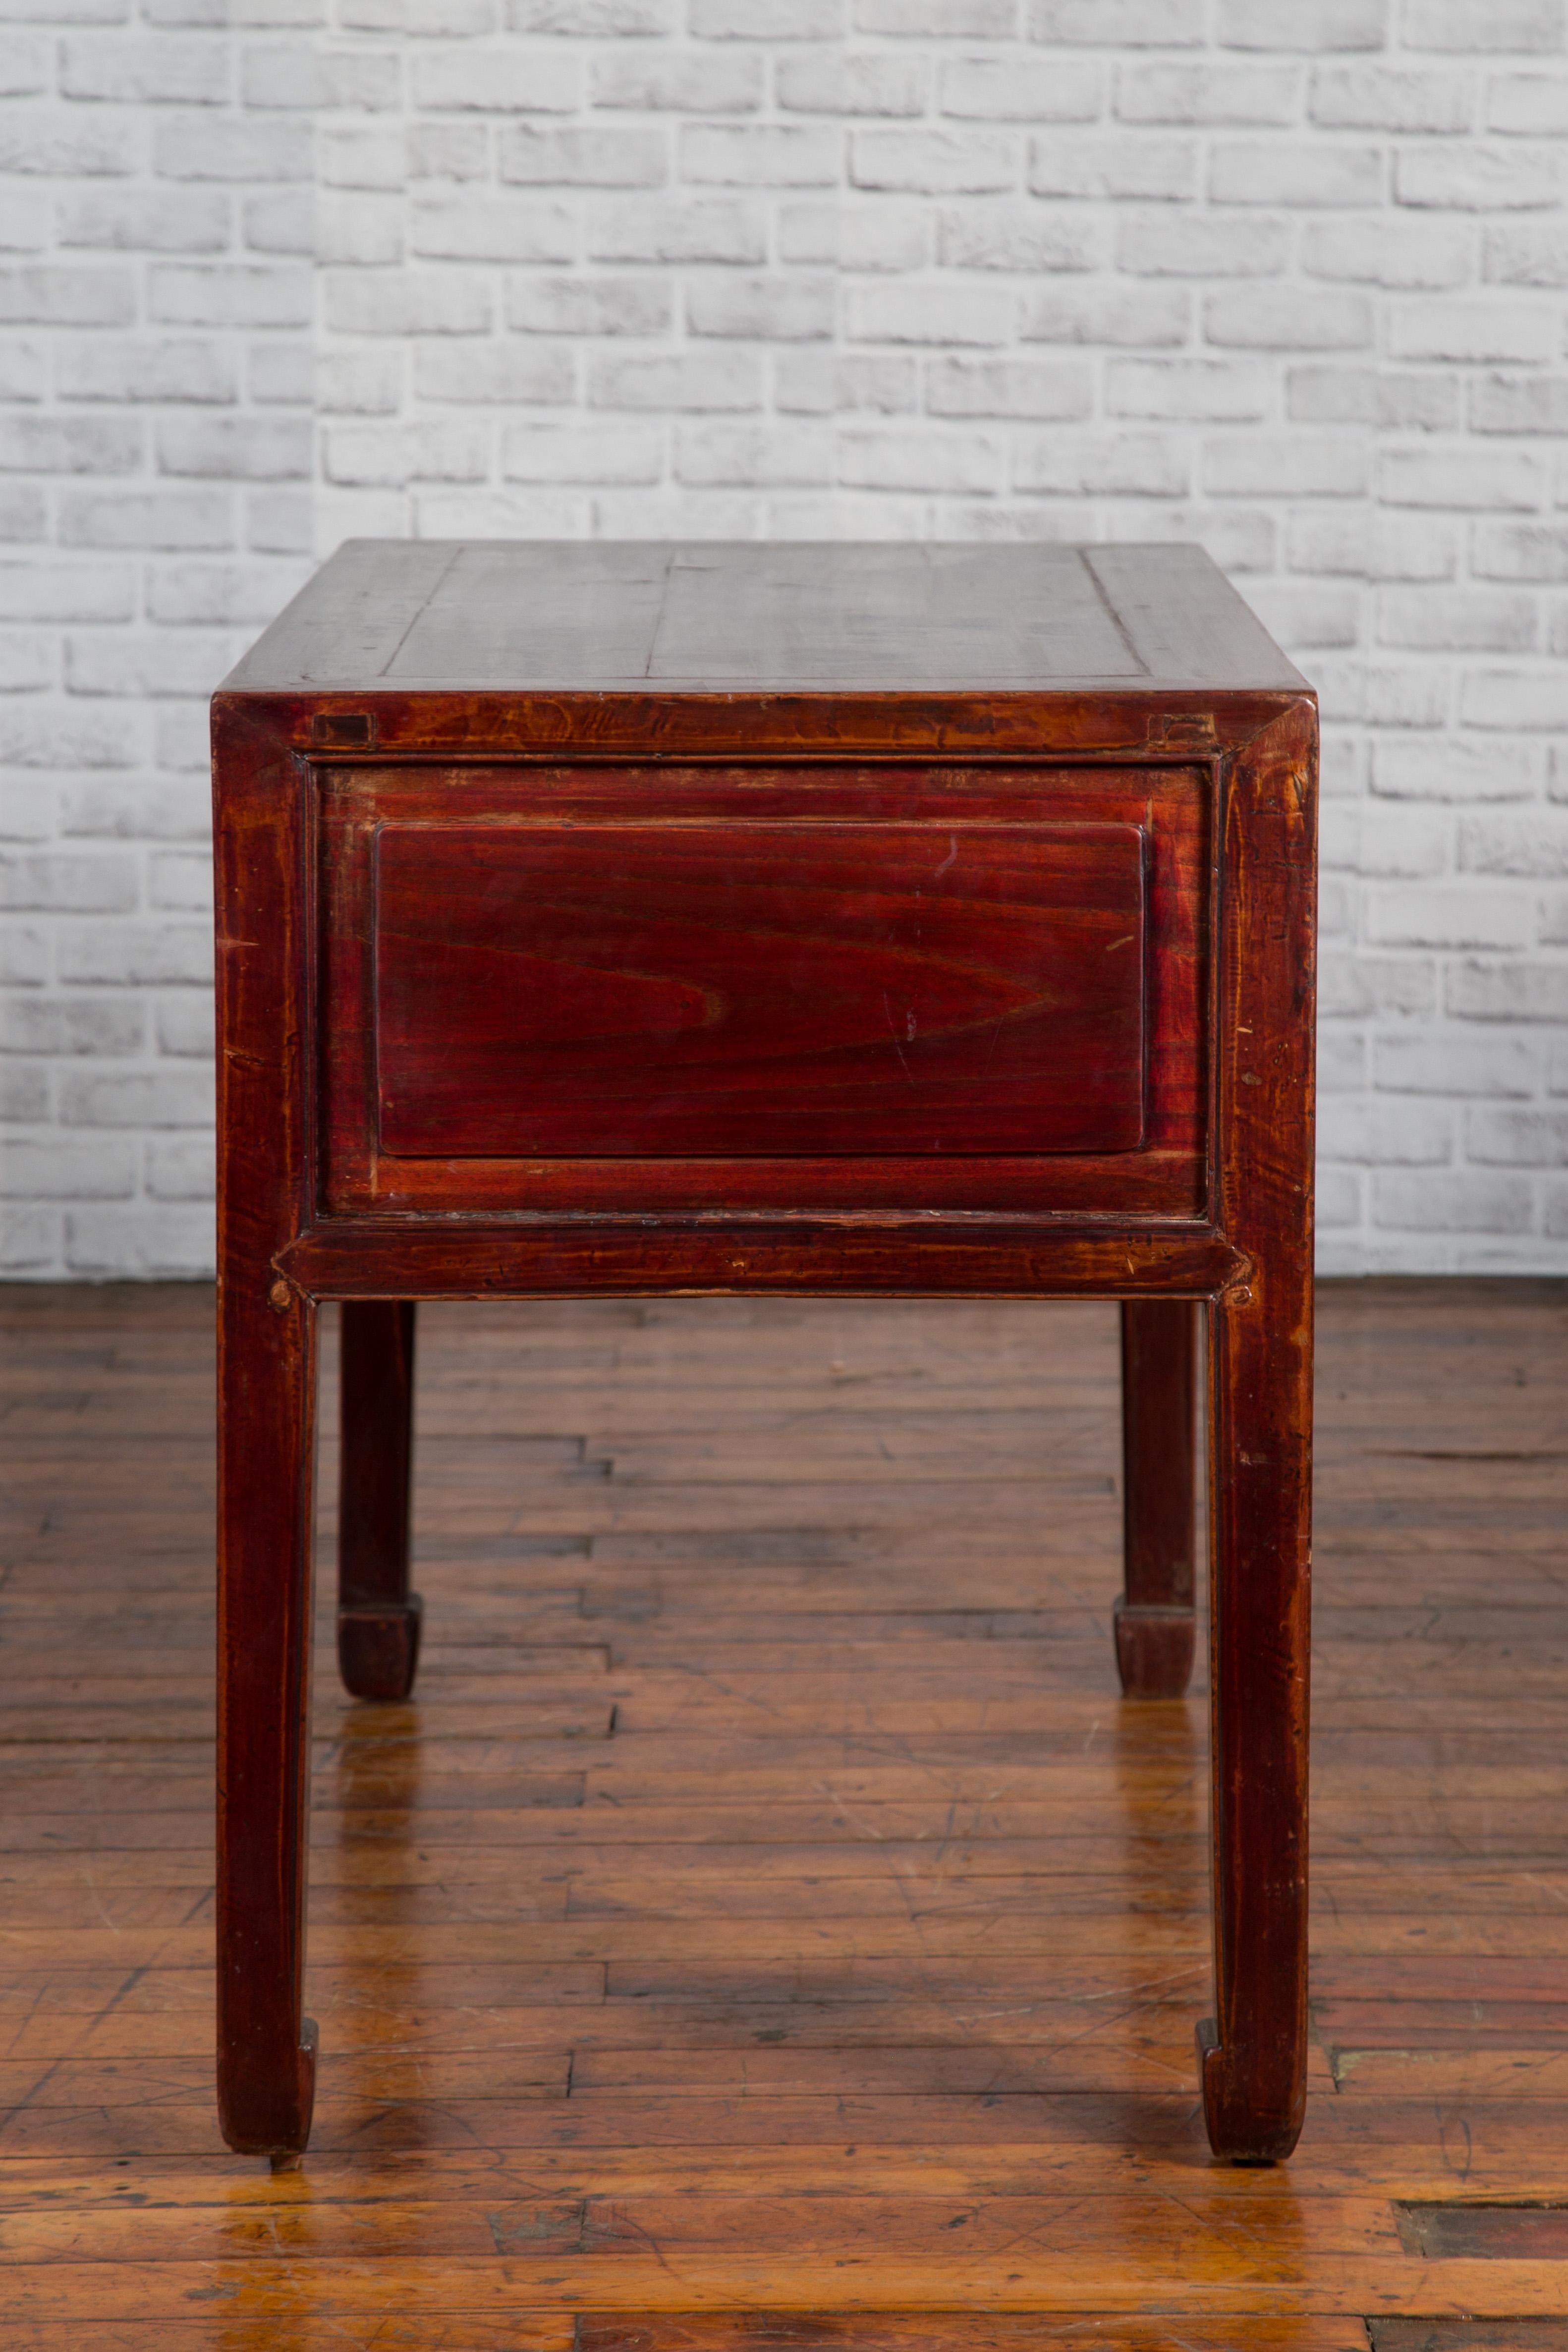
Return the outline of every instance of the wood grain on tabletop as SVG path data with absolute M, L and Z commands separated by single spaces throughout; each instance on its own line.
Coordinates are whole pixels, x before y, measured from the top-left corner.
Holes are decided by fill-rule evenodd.
M 1117 546 L 541 542 L 350 541 L 312 579 L 232 673 L 230 684 L 243 693 L 415 692 L 427 690 L 594 692 L 638 687 L 665 691 L 968 692 L 1071 685 L 1189 690 L 1292 688 L 1304 683 L 1220 572 L 1199 549 L 1170 543 Z
M 0 1944 L 0 2349 L 390 2346 L 470 2352 L 968 2352 L 1002 2347 L 1365 2352 L 1366 2346 L 1555 2347 L 1568 2301 L 1560 2257 L 1423 2259 L 1403 2246 L 1392 2200 L 1552 2200 L 1568 2193 L 1568 1868 L 1563 1830 L 1565 1299 L 1551 1285 L 1366 1283 L 1321 1295 L 1312 2078 L 1307 2132 L 1288 2173 L 1214 2165 L 1192 2085 L 1189 2028 L 1207 1981 L 1205 1703 L 1121 1703 L 1108 1629 L 1120 1540 L 1116 1309 L 1103 1305 L 611 1302 L 424 1309 L 416 1423 L 418 1574 L 429 1611 L 417 1698 L 374 1709 L 342 1695 L 321 1608 L 308 2006 L 324 2023 L 315 2138 L 301 2171 L 279 2174 L 222 2150 L 212 2103 L 210 1296 L 197 1287 L 4 1293 L 0 1438 L 5 1448 Z

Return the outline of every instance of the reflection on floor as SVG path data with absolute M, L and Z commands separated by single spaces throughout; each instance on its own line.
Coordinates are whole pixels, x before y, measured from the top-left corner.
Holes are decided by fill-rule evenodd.
M 1215 2168 L 1196 2110 L 1192 2032 L 1207 1993 L 1205 1701 L 1134 1707 L 1117 1698 L 1108 1618 L 1118 1579 L 1115 1310 L 1097 1306 L 616 1301 L 421 1310 L 417 1518 L 426 1645 L 414 1701 L 374 1709 L 340 1694 L 322 1608 L 309 1994 L 323 2047 L 314 2146 L 301 2170 L 277 2176 L 221 2148 L 211 2091 L 211 1296 L 195 1287 L 4 1291 L 0 2004 L 0 2352 L 417 2347 L 417 2352 L 799 2352 L 1184 2347 L 1184 2352 L 1428 2352 L 1568 2346 L 1568 2214 L 1480 2224 L 1394 2209 L 1568 2200 L 1568 1300 L 1551 1284 L 1331 1285 L 1321 1297 L 1312 2101 L 1299 2158 L 1275 2173 Z

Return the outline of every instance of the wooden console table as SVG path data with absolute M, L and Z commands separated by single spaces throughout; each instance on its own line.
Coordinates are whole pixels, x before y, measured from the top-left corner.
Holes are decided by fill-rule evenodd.
M 353 543 L 327 564 L 214 699 L 220 1087 L 219 2099 L 236 2149 L 299 2152 L 310 2130 L 316 2032 L 302 2011 L 316 1306 L 344 1301 L 341 1662 L 351 1691 L 398 1697 L 412 1685 L 420 1620 L 407 1583 L 408 1421 L 417 1298 L 692 1292 L 1100 1296 L 1123 1302 L 1127 1558 L 1116 1654 L 1129 1692 L 1157 1696 L 1184 1688 L 1193 1643 L 1193 1301 L 1208 1312 L 1215 2022 L 1199 2028 L 1203 2098 L 1214 2149 L 1239 2160 L 1288 2155 L 1304 2102 L 1316 713 L 1310 692 L 1205 556 L 1184 548 Z

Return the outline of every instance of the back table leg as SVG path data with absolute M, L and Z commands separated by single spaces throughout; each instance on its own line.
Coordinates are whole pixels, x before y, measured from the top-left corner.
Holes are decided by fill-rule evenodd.
M 1124 1593 L 1116 1605 L 1114 1625 L 1118 1669 L 1125 1694 L 1140 1697 L 1179 1697 L 1188 1686 L 1194 1650 L 1194 1345 L 1197 1309 L 1184 1299 L 1125 1300 L 1121 1307 L 1124 1496 Z
M 411 1691 L 416 1667 L 422 1617 L 421 1596 L 408 1590 L 415 1307 L 413 1301 L 349 1300 L 342 1307 L 342 1423 L 338 1648 L 342 1680 L 353 1696 L 372 1700 L 401 1700 Z
M 315 1307 L 281 1284 L 277 1305 L 269 1305 L 258 1279 L 226 1280 L 220 1296 L 219 1538 L 216 1911 L 219 2110 L 225 2137 L 236 2151 L 279 2156 L 302 2152 L 310 2134 L 315 2076 L 316 2027 L 301 2014 L 305 1917 L 315 1394 Z

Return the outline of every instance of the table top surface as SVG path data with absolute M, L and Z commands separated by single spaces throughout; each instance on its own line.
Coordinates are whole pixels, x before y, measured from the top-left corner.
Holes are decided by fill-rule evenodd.
M 1306 683 L 1204 551 L 1181 544 L 998 545 L 930 543 L 417 541 L 359 540 L 342 546 L 228 677 L 222 690 L 239 693 L 961 693 L 1307 691 Z

